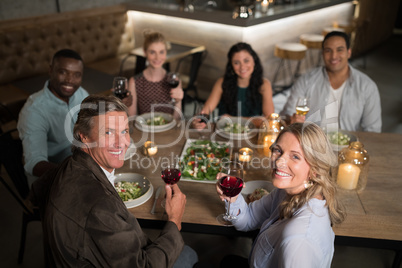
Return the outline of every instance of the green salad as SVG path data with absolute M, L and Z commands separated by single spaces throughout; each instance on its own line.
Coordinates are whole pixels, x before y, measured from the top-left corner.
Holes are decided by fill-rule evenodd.
M 238 134 L 246 133 L 250 131 L 249 127 L 247 126 L 243 126 L 239 123 L 228 123 L 224 126 L 223 130 L 226 132 Z
M 119 195 L 123 201 L 130 201 L 135 199 L 141 196 L 142 195 L 142 191 L 140 186 L 138 182 L 133 182 L 121 181 L 115 183 L 115 188 Z
M 147 125 L 155 125 L 153 126 L 165 125 L 167 122 L 165 118 L 161 116 L 156 116 L 152 118 L 151 118 L 146 121 Z
M 330 132 L 328 135 L 328 137 L 330 141 L 332 144 L 341 145 L 348 145 L 350 141 L 350 137 L 346 134 L 337 131 L 335 132 Z
M 190 178 L 194 180 L 215 180 L 216 176 L 220 169 L 220 164 L 222 159 L 230 157 L 230 150 L 228 144 L 220 144 L 215 142 L 204 140 L 198 140 L 191 143 L 187 149 L 183 158 L 181 161 L 182 165 L 182 176 Z

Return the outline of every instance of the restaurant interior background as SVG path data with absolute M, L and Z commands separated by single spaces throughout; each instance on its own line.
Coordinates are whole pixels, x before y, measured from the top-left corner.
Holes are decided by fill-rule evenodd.
M 165 32 L 168 37 L 178 41 L 195 43 L 206 46 L 208 53 L 201 66 L 198 76 L 198 88 L 200 97 L 205 99 L 213 83 L 223 72 L 228 48 L 237 41 L 250 42 L 259 54 L 264 64 L 265 76 L 271 80 L 279 59 L 275 58 L 273 52 L 275 43 L 286 41 L 298 42 L 298 36 L 302 33 L 321 33 L 323 26 L 333 26 L 333 22 L 340 23 L 352 23 L 355 15 L 356 2 L 360 3 L 360 15 L 355 21 L 359 27 L 354 40 L 352 64 L 373 78 L 379 87 L 383 112 L 383 132 L 393 132 L 402 133 L 402 101 L 400 91 L 402 67 L 402 25 L 401 0 L 383 0 L 339 1 L 339 5 L 323 8 L 319 11 L 310 11 L 306 17 L 299 13 L 291 20 L 286 17 L 272 21 L 264 17 L 256 22 L 249 18 L 243 21 L 239 19 L 233 20 L 231 16 L 233 7 L 229 1 L 220 0 L 214 1 L 221 10 L 211 11 L 215 5 L 211 3 L 204 7 L 210 8 L 204 14 L 211 16 L 210 21 L 203 22 L 199 19 L 191 19 L 191 14 L 176 18 L 166 15 L 178 12 L 170 10 L 159 10 L 152 14 L 144 11 L 154 7 L 145 6 L 143 2 L 155 4 L 162 2 L 171 6 L 185 1 L 165 0 L 144 1 L 138 0 L 94 0 L 90 1 L 46 0 L 27 1 L 23 0 L 1 0 L 0 5 L 0 32 L 5 24 L 26 18 L 51 15 L 107 7 L 122 3 L 127 4 L 130 10 L 127 14 L 133 25 L 134 47 L 141 46 L 143 28 L 148 27 Z M 0 267 L 17 267 L 16 261 L 20 235 L 21 209 L 7 191 L 0 184 L 0 214 L 8 217 L 2 217 L 0 225 Z M 388 250 L 358 249 L 345 246 L 337 246 L 334 260 L 334 267 L 389 267 L 395 253 Z M 188 243 L 201 251 L 201 257 L 216 259 L 220 254 L 212 252 L 235 245 L 232 253 L 245 253 L 249 248 L 242 246 L 248 243 L 247 238 L 233 238 L 185 233 L 184 237 Z M 43 267 L 42 237 L 40 225 L 34 222 L 29 225 L 24 263 L 18 267 Z M 214 11 L 221 17 L 226 16 L 222 24 L 217 22 L 220 18 L 213 18 Z M 278 103 L 284 102 L 280 93 L 274 100 Z M 194 0 L 185 2 L 207 3 L 211 1 Z M 186 61 L 181 68 L 186 69 L 190 63 Z M 156 235 L 156 231 L 149 229 L 151 237 Z M 332 0 L 306 2 L 323 2 L 328 3 Z M 0 86 L 0 99 L 3 93 Z

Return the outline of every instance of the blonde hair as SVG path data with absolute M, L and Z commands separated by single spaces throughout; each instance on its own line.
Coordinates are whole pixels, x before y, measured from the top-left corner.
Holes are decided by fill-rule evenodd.
M 159 32 L 148 30 L 144 30 L 143 34 L 144 38 L 143 48 L 145 52 L 151 44 L 155 43 L 160 42 L 164 44 L 166 49 L 168 48 L 167 42 L 163 34 Z
M 331 169 L 336 165 L 337 160 L 333 152 L 330 144 L 324 132 L 315 123 L 295 123 L 284 128 L 277 137 L 277 142 L 284 133 L 291 133 L 296 136 L 300 144 L 306 160 L 310 167 L 309 178 L 311 183 L 309 187 L 300 193 L 293 195 L 288 195 L 281 205 L 280 218 L 291 218 L 294 212 L 300 208 L 311 199 L 318 195 L 322 195 L 326 202 L 329 212 L 331 224 L 339 224 L 345 219 L 346 214 L 343 206 L 338 199 L 337 190 L 337 185 L 332 175 Z

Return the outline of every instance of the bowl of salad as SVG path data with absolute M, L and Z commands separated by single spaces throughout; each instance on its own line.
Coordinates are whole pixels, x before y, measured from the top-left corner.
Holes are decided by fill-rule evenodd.
M 245 118 L 239 117 L 221 117 L 218 121 L 216 125 L 216 131 L 219 136 L 233 140 L 240 140 L 254 137 L 257 133 L 257 130 L 251 120 Z
M 348 147 L 351 142 L 358 141 L 357 137 L 355 135 L 348 131 L 338 129 L 333 131 L 328 131 L 327 135 L 332 147 L 333 151 L 339 151 L 343 149 L 344 148 Z
M 114 182 L 114 186 L 118 194 L 125 204 L 127 208 L 132 208 L 140 205 L 144 203 L 149 200 L 153 193 L 153 186 L 151 182 L 144 176 L 140 174 L 134 173 L 121 173 L 115 174 L 116 178 Z
M 140 130 L 144 132 L 162 132 L 170 129 L 174 127 L 176 122 L 171 114 L 164 113 L 160 112 L 150 112 L 152 113 L 147 113 L 137 116 L 135 122 L 135 126 Z

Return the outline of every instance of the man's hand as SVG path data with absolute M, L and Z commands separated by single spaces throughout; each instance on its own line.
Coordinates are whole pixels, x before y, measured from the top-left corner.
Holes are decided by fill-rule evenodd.
M 297 123 L 304 123 L 306 118 L 305 115 L 297 115 L 296 113 L 292 115 L 290 119 L 290 124 Z
M 166 200 L 165 209 L 168 216 L 168 220 L 174 222 L 177 226 L 180 231 L 181 229 L 181 225 L 182 217 L 184 213 L 186 201 L 186 196 L 182 193 L 176 183 L 173 185 L 167 185 L 165 186 L 166 196 Z

